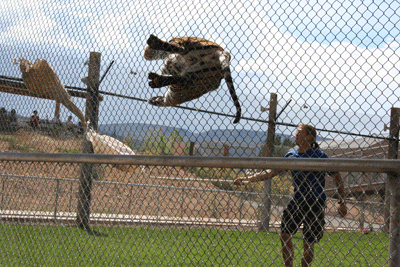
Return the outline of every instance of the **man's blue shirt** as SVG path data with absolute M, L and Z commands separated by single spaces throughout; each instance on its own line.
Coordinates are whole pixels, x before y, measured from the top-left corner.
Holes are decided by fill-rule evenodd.
M 312 171 L 291 171 L 293 179 L 294 191 L 294 197 L 297 198 L 315 199 L 320 198 L 326 200 L 326 194 L 324 193 L 325 183 L 325 172 Z M 299 153 L 297 149 L 291 151 L 286 154 L 285 157 L 290 158 L 328 158 L 327 154 L 321 150 L 317 148 L 312 148 L 304 153 Z

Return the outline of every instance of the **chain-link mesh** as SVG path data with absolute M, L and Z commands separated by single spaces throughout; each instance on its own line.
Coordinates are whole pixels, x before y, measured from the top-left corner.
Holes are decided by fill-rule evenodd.
M 395 174 L 375 171 L 356 172 L 350 168 L 336 172 L 327 172 L 320 176 L 281 170 L 270 178 L 262 169 L 167 166 L 140 165 L 56 163 L 11 160 L 13 153 L 62 153 L 74 158 L 74 154 L 173 156 L 195 161 L 199 157 L 289 157 L 308 157 L 345 159 L 398 159 L 400 59 L 399 39 L 400 33 L 399 3 L 395 1 L 270 1 L 230 3 L 205 0 L 200 2 L 152 1 L 145 3 L 121 1 L 107 3 L 19 1 L 1 4 L 0 59 L 0 151 L 10 156 L 8 160 L 0 161 L 2 233 L 0 266 L 49 265 L 92 265 L 173 266 L 190 265 L 283 266 L 281 224 L 290 202 L 300 192 L 301 197 L 309 198 L 303 190 L 317 190 L 316 199 L 324 198 L 324 236 L 314 247 L 314 265 L 319 266 L 382 266 L 397 261 L 400 256 L 393 248 L 397 200 Z M 301 262 L 307 225 L 303 223 L 293 239 L 295 265 Z M 317 135 L 303 143 L 294 137 L 300 123 L 314 126 Z M 146 61 L 144 53 L 147 46 L 165 59 Z M 157 106 L 149 98 L 163 95 L 161 103 L 177 103 L 169 107 Z M 201 42 L 168 40 L 186 36 L 204 38 Z M 347 214 L 341 218 L 339 202 L 345 201 Z M 241 109 L 240 121 L 233 124 L 239 104 Z M 304 155 L 311 150 L 321 153 Z

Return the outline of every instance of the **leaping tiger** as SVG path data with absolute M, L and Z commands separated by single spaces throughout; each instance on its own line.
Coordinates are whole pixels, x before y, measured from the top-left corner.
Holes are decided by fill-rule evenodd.
M 222 77 L 226 82 L 232 99 L 237 110 L 234 123 L 240 122 L 241 114 L 241 108 L 234 87 L 229 64 L 231 57 L 229 53 L 224 51 L 222 47 L 215 43 L 198 37 L 174 37 L 167 42 L 160 39 L 152 34 L 147 41 L 148 46 L 145 48 L 144 59 L 151 60 L 165 59 L 161 70 L 161 74 L 150 72 L 148 75 L 150 88 L 160 88 L 166 86 L 169 88 L 165 95 L 153 97 L 148 100 L 148 103 L 155 106 L 175 106 L 188 101 L 198 98 L 204 94 L 215 90 L 220 86 Z

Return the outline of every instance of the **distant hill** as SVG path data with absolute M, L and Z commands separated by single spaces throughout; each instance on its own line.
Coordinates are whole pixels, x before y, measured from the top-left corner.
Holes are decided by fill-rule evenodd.
M 121 140 L 128 136 L 139 143 L 143 142 L 148 135 L 156 136 L 160 128 L 163 135 L 168 136 L 175 128 L 179 134 L 183 136 L 184 140 L 199 143 L 206 141 L 216 141 L 227 142 L 231 144 L 242 144 L 256 146 L 263 144 L 266 138 L 266 132 L 262 131 L 229 129 L 219 129 L 206 131 L 198 133 L 193 133 L 187 129 L 176 127 L 164 126 L 155 124 L 137 123 L 132 123 L 128 124 L 103 124 L 98 126 L 99 132 L 115 137 Z M 294 139 L 290 136 L 278 133 L 283 139 L 288 138 L 292 140 Z
M 168 136 L 175 128 L 183 136 L 189 138 L 192 134 L 191 132 L 185 129 L 174 127 L 163 126 L 154 124 L 138 123 L 131 123 L 127 124 L 102 124 L 98 126 L 99 132 L 119 138 L 123 138 L 128 136 L 134 139 L 140 140 L 144 140 L 149 134 L 156 135 L 160 128 L 163 133 L 163 135 Z
M 98 126 L 98 131 L 103 134 L 107 134 L 108 135 L 116 138 L 122 141 L 125 137 L 129 137 L 133 143 L 134 149 L 139 149 L 143 141 L 149 136 L 156 136 L 160 129 L 161 129 L 163 135 L 168 136 L 174 129 L 178 130 L 179 134 L 183 136 L 185 141 L 189 141 L 192 134 L 189 130 L 184 129 L 153 124 L 141 123 L 131 123 L 127 124 L 102 124 Z
M 193 135 L 193 140 L 197 142 L 216 140 L 222 141 L 224 142 L 240 144 L 244 143 L 248 144 L 257 145 L 264 144 L 267 136 L 267 133 L 263 131 L 245 130 L 239 130 L 235 129 L 231 130 L 227 129 L 218 129 L 199 133 Z M 292 139 L 291 136 L 281 134 L 280 132 L 275 135 L 280 135 L 282 139 L 288 138 Z

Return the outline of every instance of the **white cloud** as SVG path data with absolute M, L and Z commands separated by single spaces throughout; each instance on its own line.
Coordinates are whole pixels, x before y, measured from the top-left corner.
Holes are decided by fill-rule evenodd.
M 313 86 L 324 89 L 345 91 L 364 90 L 367 84 L 377 84 L 391 88 L 397 88 L 400 83 L 400 56 L 399 41 L 393 38 L 384 48 L 367 49 L 348 43 L 337 43 L 327 44 L 303 42 L 291 35 L 283 33 L 271 19 L 278 16 L 263 8 L 269 6 L 278 7 L 277 11 L 283 12 L 281 5 L 249 3 L 240 2 L 235 5 L 225 2 L 207 0 L 197 1 L 151 1 L 144 5 L 139 1 L 112 3 L 119 7 L 125 5 L 127 9 L 106 10 L 110 5 L 100 1 L 80 1 L 79 9 L 75 3 L 61 5 L 46 1 L 39 2 L 21 1 L 0 1 L 0 13 L 4 18 L 16 23 L 0 32 L 0 39 L 3 43 L 8 42 L 28 41 L 38 43 L 55 43 L 61 46 L 79 49 L 120 50 L 127 49 L 136 53 L 141 53 L 148 35 L 152 33 L 166 39 L 173 36 L 195 32 L 222 45 L 232 52 L 236 72 L 256 72 L 269 76 L 277 81 L 294 85 Z M 295 10 L 296 6 L 288 5 L 288 13 L 296 15 L 294 19 L 283 20 L 282 23 L 289 23 L 290 28 L 296 28 L 295 20 L 308 16 L 303 12 L 297 16 Z M 333 10 L 338 1 L 328 1 L 323 4 L 329 11 L 329 16 L 334 21 Z M 76 20 L 83 30 L 67 29 L 65 24 L 57 24 Z M 55 17 L 64 16 L 66 22 L 53 20 L 51 15 Z M 297 7 L 305 7 L 311 5 L 306 1 L 301 1 Z M 327 12 L 315 12 L 322 19 L 327 17 Z M 316 11 L 325 9 L 315 5 Z M 343 1 L 348 5 L 350 1 Z
M 109 48 L 114 49 L 126 49 L 130 47 L 130 39 L 127 33 L 125 33 L 125 26 L 127 25 L 128 17 L 125 15 L 120 15 L 116 16 L 111 14 L 106 13 L 97 20 L 93 20 L 87 28 L 88 34 L 91 34 L 93 36 L 97 46 Z
M 328 45 L 317 43 L 302 42 L 290 35 L 281 33 L 278 28 L 271 23 L 267 23 L 263 26 L 265 38 L 257 44 L 254 44 L 260 57 L 240 60 L 234 70 L 238 71 L 263 73 L 273 76 L 276 80 L 294 82 L 307 86 L 311 83 L 316 86 L 326 88 L 330 85 L 333 85 L 332 89 L 338 89 L 350 91 L 354 89 L 362 89 L 366 87 L 366 83 L 378 83 L 383 82 L 387 85 L 400 84 L 400 50 L 391 49 L 394 45 L 381 49 L 377 48 L 373 49 L 362 48 L 348 43 L 335 43 Z M 304 78 L 306 77 L 312 77 L 311 81 Z
M 83 49 L 83 47 L 74 40 L 66 36 L 60 29 L 58 24 L 53 20 L 46 16 L 38 5 L 33 3 L 30 1 L 17 1 L 10 5 L 4 5 L 1 7 L 6 9 L 3 10 L 4 18 L 11 16 L 15 17 L 12 19 L 19 22 L 8 28 L 0 34 L 0 39 L 6 44 L 11 44 L 14 42 L 24 41 L 32 43 L 53 43 L 61 46 L 78 49 Z M 6 17 L 4 12 L 8 13 Z

